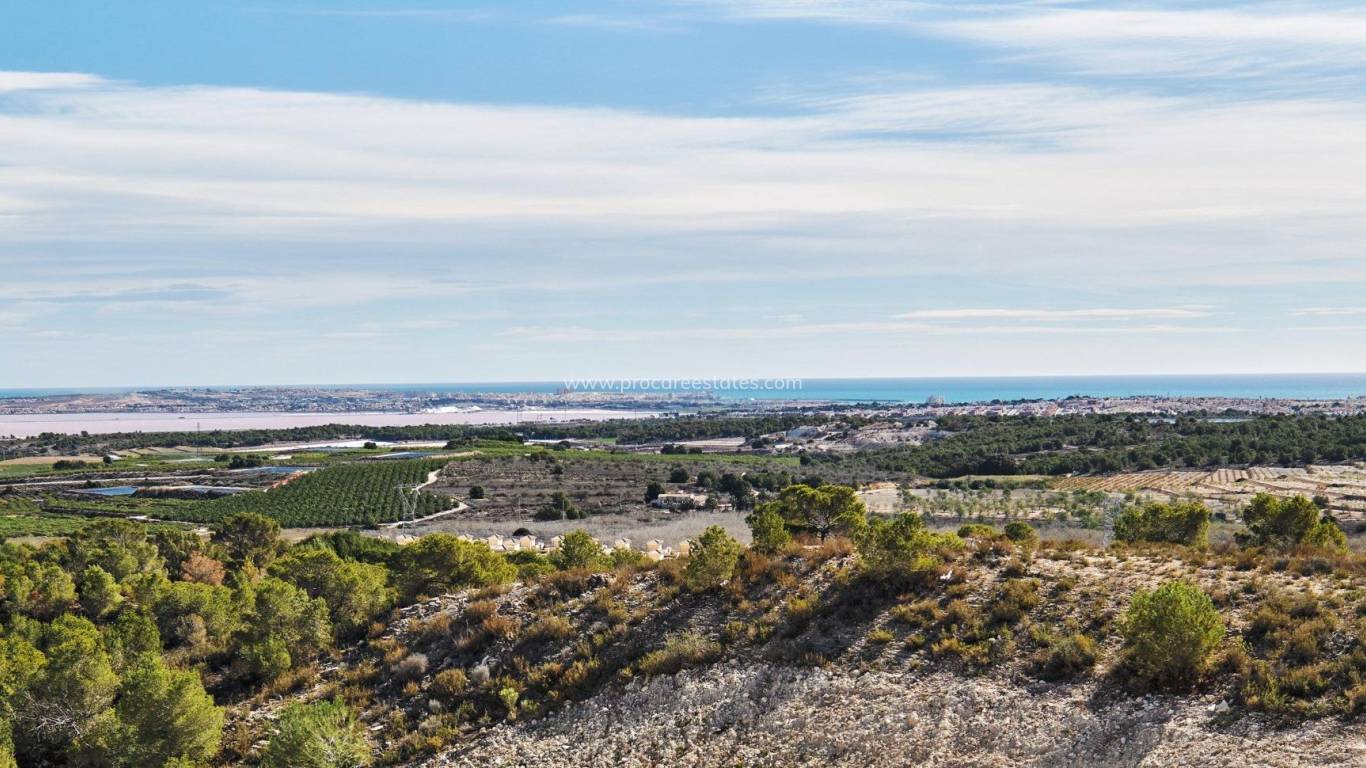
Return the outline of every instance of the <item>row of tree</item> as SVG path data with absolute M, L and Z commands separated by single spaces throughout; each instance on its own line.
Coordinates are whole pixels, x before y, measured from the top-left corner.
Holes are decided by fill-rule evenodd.
M 1328 550 L 1346 550 L 1346 537 L 1334 518 L 1324 513 L 1315 501 L 1303 496 L 1281 497 L 1259 492 L 1240 514 L 1247 530 L 1237 533 L 1237 541 L 1244 546 L 1286 548 L 1303 545 Z M 1128 506 L 1115 519 L 1114 532 L 1117 539 L 1126 542 L 1172 543 L 1200 547 L 1207 545 L 1211 512 L 1203 502 L 1196 500 L 1180 500 L 1169 503 L 1153 501 Z
M 799 426 L 824 423 L 832 417 L 820 414 L 776 414 L 752 416 L 697 415 L 672 418 L 628 419 L 572 424 L 546 422 L 521 424 L 514 427 L 433 424 L 427 425 L 378 427 L 359 425 L 335 424 L 280 429 L 224 430 L 189 432 L 82 434 L 44 433 L 36 437 L 0 443 L 0 459 L 11 455 L 51 453 L 63 454 L 96 453 L 133 448 L 191 446 L 210 448 L 246 447 L 277 442 L 309 442 L 363 439 L 373 441 L 442 440 L 453 441 L 453 446 L 469 440 L 559 440 L 613 438 L 622 444 L 678 441 L 725 437 L 753 438 L 768 433 L 783 432 Z
M 817 462 L 855 462 L 886 472 L 904 472 L 940 478 L 987 475 L 1098 473 L 1166 468 L 1198 468 L 1260 464 L 1284 466 L 1366 459 L 1366 416 L 1260 416 L 1237 420 L 1218 420 L 1184 417 L 1168 420 L 1135 415 L 1071 415 L 1055 417 L 997 417 L 947 416 L 939 426 L 953 435 L 924 445 L 872 450 L 848 454 L 821 454 L 812 458 Z

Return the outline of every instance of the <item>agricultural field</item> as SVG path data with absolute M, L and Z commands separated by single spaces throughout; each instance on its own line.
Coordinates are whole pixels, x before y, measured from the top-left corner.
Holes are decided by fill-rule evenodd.
M 28 537 L 51 537 L 68 536 L 81 530 L 100 517 L 109 515 L 142 514 L 145 508 L 132 513 L 110 509 L 79 509 L 65 510 L 51 505 L 49 500 L 37 500 L 19 497 L 0 498 L 0 541 Z M 156 528 L 162 523 L 151 523 Z M 183 527 L 177 523 L 173 527 Z
M 1045 490 L 1025 489 L 1003 490 L 984 489 L 970 490 L 921 488 L 903 491 L 900 509 L 915 510 L 932 521 L 949 522 L 1025 520 L 1034 523 L 1055 523 L 1084 528 L 1102 528 L 1107 516 L 1117 512 L 1124 502 L 1122 495 L 1094 490 Z
M 88 523 L 87 519 L 77 516 L 43 514 L 38 503 L 29 499 L 17 498 L 0 499 L 0 540 L 16 537 L 29 536 L 55 536 L 68 535 L 81 529 Z
M 70 481 L 41 478 L 26 485 L 15 485 L 4 490 L 11 504 L 25 503 L 25 516 L 10 519 L 5 536 L 62 534 L 82 518 L 113 516 L 150 521 L 174 521 L 205 524 L 237 511 L 255 511 L 277 518 L 284 527 L 371 525 L 400 520 L 405 516 L 398 486 L 424 484 L 434 481 L 448 457 L 335 463 L 305 472 L 282 474 L 271 467 L 234 469 L 217 467 L 172 473 L 112 471 L 91 472 Z M 416 516 L 425 516 L 457 506 L 458 502 L 441 495 L 420 491 L 413 496 Z M 233 495 L 205 499 L 174 492 L 177 486 L 189 484 L 256 488 Z M 168 492 L 156 495 L 143 491 L 127 495 L 101 496 L 90 492 L 113 485 L 163 489 Z M 70 521 L 60 530 L 54 529 L 56 518 Z
M 243 493 L 197 504 L 193 509 L 201 521 L 212 521 L 233 513 L 246 511 L 257 512 L 275 518 L 285 527 L 373 525 L 401 520 L 405 517 L 399 486 L 426 484 L 435 480 L 448 460 L 439 458 L 349 463 L 325 468 L 299 476 L 272 489 Z M 419 490 L 415 492 L 415 516 L 423 517 L 452 508 L 458 503 L 446 495 Z
M 780 486 L 796 482 L 810 474 L 794 458 L 747 455 L 700 454 L 677 455 L 612 453 L 577 451 L 535 451 L 516 456 L 472 456 L 452 461 L 432 489 L 467 501 L 471 508 L 461 515 L 483 521 L 528 519 L 548 504 L 556 493 L 564 493 L 577 508 L 591 515 L 642 515 L 650 511 L 645 500 L 646 487 L 652 482 L 660 483 L 666 491 L 685 490 L 698 481 L 701 472 L 717 477 L 728 473 Z M 829 482 L 851 482 L 853 478 L 836 467 L 822 467 L 821 478 Z M 673 471 L 680 470 L 689 478 L 686 483 L 669 483 Z M 484 499 L 470 499 L 471 487 L 482 487 Z M 730 496 L 721 492 L 718 501 L 730 502 Z
M 1328 499 L 1328 510 L 1343 523 L 1366 523 L 1366 467 L 1359 465 L 1311 465 L 1304 467 L 1271 467 L 1225 468 L 1202 471 L 1158 471 L 1064 478 L 1054 481 L 1053 487 L 1063 490 L 1091 490 L 1112 493 L 1140 492 L 1150 495 L 1173 497 L 1193 496 L 1204 500 L 1217 510 L 1228 512 L 1244 505 L 1257 493 L 1264 492 L 1279 496 L 1301 495 Z

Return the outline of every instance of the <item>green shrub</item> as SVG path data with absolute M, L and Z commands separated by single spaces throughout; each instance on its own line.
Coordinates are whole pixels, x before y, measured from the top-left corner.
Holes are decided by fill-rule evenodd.
M 433 595 L 456 591 L 473 586 L 489 586 L 513 581 L 517 574 L 517 569 L 502 556 L 494 552 L 485 543 L 463 541 L 451 534 L 433 533 L 422 537 L 415 542 L 403 547 L 396 556 L 396 580 L 403 584 L 408 596 Z
M 1208 531 L 1211 514 L 1203 502 L 1191 500 L 1172 503 L 1151 502 L 1125 508 L 1115 522 L 1114 531 L 1117 540 L 1128 542 L 1154 542 L 1184 544 L 1190 546 L 1202 547 L 1208 545 Z
M 504 554 L 505 560 L 516 568 L 518 581 L 531 581 L 556 571 L 556 567 L 546 556 L 532 550 L 519 550 Z
M 1000 591 L 993 600 L 990 607 L 990 613 L 992 620 L 998 623 L 1014 623 L 1021 619 L 1041 601 L 1038 591 L 1038 585 L 1036 581 L 1020 579 L 1010 579 L 1003 584 Z
M 457 668 L 443 670 L 435 675 L 431 684 L 430 689 L 433 694 L 449 702 L 456 700 L 467 691 L 469 683 L 466 673 L 462 670 Z
M 1006 537 L 1021 547 L 1025 552 L 1030 553 L 1037 549 L 1040 539 L 1038 532 L 1028 523 L 1021 521 L 1013 521 L 1006 524 L 1003 530 Z
M 1321 518 L 1321 509 L 1311 500 L 1301 495 L 1289 498 L 1280 498 L 1264 493 L 1258 493 L 1243 511 L 1243 520 L 1249 531 L 1239 538 L 1243 543 L 1260 546 L 1286 547 L 1301 544 L 1339 549 L 1345 547 L 1346 539 L 1335 523 L 1329 518 Z
M 998 536 L 999 532 L 992 526 L 980 523 L 970 523 L 962 525 L 958 530 L 957 534 L 960 538 L 965 539 L 975 538 L 988 539 Z
M 720 526 L 709 526 L 694 542 L 683 575 L 684 584 L 691 590 L 700 591 L 716 586 L 731 578 L 743 547 Z
M 955 536 L 934 534 L 926 529 L 919 515 L 904 512 L 890 522 L 880 519 L 872 521 L 857 541 L 856 546 L 861 566 L 867 574 L 895 583 L 903 583 L 932 574 L 941 562 L 937 550 L 942 547 L 961 547 L 961 539 Z
M 362 768 L 372 763 L 371 750 L 361 726 L 347 707 L 339 699 L 308 704 L 295 703 L 284 708 L 275 724 L 274 730 L 262 754 L 260 765 L 264 768 Z
M 1347 539 L 1345 534 L 1334 521 L 1324 519 L 1313 526 L 1305 535 L 1303 543 L 1310 546 L 1339 551 L 1345 551 L 1347 547 Z
M 1287 694 L 1298 698 L 1311 699 L 1323 695 L 1329 686 L 1329 679 L 1331 672 L 1328 664 L 1321 663 L 1292 668 L 1286 671 L 1279 680 L 1280 688 Z
M 582 529 L 576 529 L 563 536 L 557 549 L 549 555 L 549 559 L 554 566 L 562 570 L 583 569 L 596 569 L 606 566 L 606 555 L 601 546 L 592 536 Z
M 507 715 L 510 719 L 515 719 L 517 708 L 517 704 L 520 697 L 520 693 L 516 688 L 509 686 L 505 686 L 498 691 L 498 696 L 505 708 Z
M 649 562 L 647 556 L 642 552 L 629 547 L 614 547 L 608 555 L 608 561 L 612 569 L 642 566 Z
M 1127 664 L 1139 679 L 1158 685 L 1176 685 L 1193 682 L 1203 672 L 1210 654 L 1224 636 L 1224 623 L 1208 595 L 1192 584 L 1182 581 L 1170 581 L 1153 590 L 1136 592 L 1121 620 L 1120 627 L 1126 642 Z
M 718 644 L 695 632 L 687 632 L 670 636 L 663 648 L 645 655 L 637 664 L 639 671 L 647 675 L 671 675 L 686 667 L 694 666 L 712 661 L 720 657 L 722 650 Z
M 1087 672 L 1094 667 L 1099 657 L 1099 653 L 1095 643 L 1087 636 L 1078 633 L 1059 637 L 1048 636 L 1044 647 L 1033 658 L 1034 669 L 1039 676 L 1046 680 L 1054 681 L 1071 678 Z
M 1280 687 L 1280 683 L 1270 665 L 1263 660 L 1252 661 L 1239 689 L 1239 697 L 1243 704 L 1250 708 L 1274 712 L 1285 711 L 1289 705 Z

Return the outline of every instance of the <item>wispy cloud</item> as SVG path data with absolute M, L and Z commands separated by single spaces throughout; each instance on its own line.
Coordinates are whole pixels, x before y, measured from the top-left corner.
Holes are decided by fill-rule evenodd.
M 234 296 L 233 292 L 225 289 L 193 284 L 173 284 L 157 288 L 142 288 L 112 291 L 69 290 L 61 292 L 33 292 L 0 296 L 0 300 L 44 304 L 96 304 L 107 305 L 153 303 L 194 303 L 225 300 Z
M 104 79 L 93 75 L 78 73 L 0 71 L 0 94 L 34 90 L 48 90 L 92 87 L 106 83 Z
M 951 325 L 905 322 L 860 321 L 850 322 L 748 327 L 697 327 L 670 329 L 628 328 L 600 328 L 553 326 L 517 326 L 502 332 L 501 336 L 538 342 L 591 343 L 622 343 L 691 340 L 764 340 L 818 338 L 852 340 L 879 337 L 988 336 L 1076 336 L 1133 335 L 1150 336 L 1239 333 L 1246 329 L 1230 326 L 1203 326 L 1164 324 L 1122 325 Z
M 1106 8 L 1102 7 L 1036 7 L 1015 12 L 984 14 L 930 23 L 933 31 L 1015 50 L 1090 74 L 1213 78 L 1222 76 L 1251 77 L 1322 77 L 1325 70 L 1348 74 L 1366 62 L 1366 13 L 1325 8 L 1328 4 L 1253 3 L 1237 7 Z
M 902 319 L 915 320 L 954 320 L 987 319 L 1037 320 L 1142 319 L 1187 319 L 1206 318 L 1215 314 L 1207 308 L 1185 307 L 1165 308 L 1105 308 L 1059 309 L 987 308 L 935 309 L 915 310 L 896 316 Z
M 1294 316 L 1327 317 L 1337 317 L 1366 315 L 1366 307 L 1307 307 L 1294 310 L 1289 313 Z
M 0 72 L 0 307 L 6 343 L 81 328 L 87 354 L 215 338 L 232 321 L 235 344 L 288 347 L 276 370 L 292 371 L 306 345 L 387 354 L 404 364 L 442 348 L 511 361 L 536 348 L 543 371 L 627 343 L 631 362 L 732 348 L 736 359 L 782 362 L 820 348 L 822 365 L 894 360 L 912 374 L 921 360 L 961 360 L 980 344 L 994 365 L 1075 365 L 1110 354 L 1181 360 L 1198 370 L 1217 347 L 1227 366 L 1249 359 L 1271 320 L 1248 308 L 1292 285 L 1306 319 L 1366 315 L 1329 289 L 1366 282 L 1366 262 L 1353 256 L 1365 240 L 1366 107 L 1349 84 L 1363 65 L 1356 16 L 1321 6 L 1121 7 L 1100 3 L 735 2 L 703 10 L 703 15 L 885 25 L 910 35 L 952 39 L 984 60 L 1029 59 L 1003 77 L 936 80 L 915 72 L 832 80 L 817 88 L 764 89 L 751 109 L 730 102 L 718 113 L 537 104 L 475 103 L 243 87 L 157 87 L 77 73 Z M 545 13 L 527 23 L 617 28 L 637 30 L 633 7 L 627 16 Z M 1281 353 L 1310 370 L 1323 355 L 1309 343 Z M 1210 99 L 1206 84 L 1245 79 L 1249 87 Z M 367 13 L 426 20 L 419 9 L 376 9 Z M 1301 75 L 1315 81 L 1308 91 L 1284 87 Z M 1312 336 L 1300 323 L 1271 331 Z M 448 21 L 489 19 L 476 9 Z
M 1322 0 L 1301 3 L 1259 2 L 1236 4 L 1163 1 L 1136 5 L 1123 2 L 997 2 L 963 3 L 884 0 L 682 0 L 683 4 L 727 18 L 805 20 L 815 22 L 885 27 L 916 35 L 954 39 L 980 44 L 1080 73 L 1101 76 L 1178 77 L 1208 82 L 1222 78 L 1274 78 L 1328 85 L 1327 73 L 1348 79 L 1335 87 L 1346 88 L 1362 79 L 1360 68 L 1366 61 L 1366 15 L 1358 5 Z
M 1350 167 L 1365 161 L 1366 106 L 1310 100 L 1211 106 L 1194 99 L 1127 96 L 1077 86 L 969 86 L 871 94 L 814 104 L 798 115 L 718 118 L 665 116 L 622 110 L 474 105 L 213 87 L 155 88 L 110 84 L 101 87 L 27 92 L 22 104 L 0 111 L 0 176 L 9 205 L 0 211 L 0 232 L 14 237 L 118 238 L 210 236 L 357 237 L 368 227 L 402 227 L 403 237 L 448 236 L 452 223 L 536 221 L 546 228 L 581 222 L 658 231 L 798 226 L 810 216 L 859 216 L 893 222 L 914 218 L 1049 222 L 1073 226 L 1162 224 L 1298 216 L 1355 216 L 1365 200 Z M 1298 141 L 1313 137 L 1313 153 Z
M 665 32 L 670 33 L 681 32 L 683 28 L 678 20 L 672 18 L 640 15 L 634 16 L 587 13 L 579 13 L 547 17 L 544 22 L 553 25 L 605 30 L 621 32 L 647 32 L 656 33 Z
M 494 8 L 424 8 L 378 7 L 368 8 L 293 8 L 265 7 L 243 8 L 241 12 L 265 15 L 280 15 L 353 18 L 434 20 L 460 22 L 485 21 L 500 18 L 506 15 Z

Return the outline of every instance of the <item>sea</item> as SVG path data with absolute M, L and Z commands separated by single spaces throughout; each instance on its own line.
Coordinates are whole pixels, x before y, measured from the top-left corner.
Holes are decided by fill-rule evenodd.
M 815 400 L 848 403 L 876 402 L 887 403 L 924 402 L 932 397 L 948 403 L 1057 399 L 1073 396 L 1117 397 L 1124 396 L 1166 396 L 1334 400 L 1366 396 L 1366 373 L 1329 373 L 1321 374 L 1259 374 L 973 377 L 852 378 L 801 378 L 780 380 L 781 385 L 763 389 L 764 379 L 750 379 L 748 388 L 727 387 L 728 380 L 718 380 L 713 392 L 717 398 L 727 400 Z M 298 385 L 321 388 L 438 393 L 554 393 L 566 387 L 565 381 L 531 382 L 471 382 L 386 384 Z M 0 398 L 72 394 L 121 393 L 160 388 L 156 386 L 52 389 L 0 389 Z M 667 381 L 652 380 L 650 389 L 630 388 L 630 392 L 697 394 L 696 382 L 670 387 Z M 575 391 L 619 391 L 612 386 L 585 387 L 580 382 Z M 199 389 L 239 389 L 241 385 L 195 387 Z

